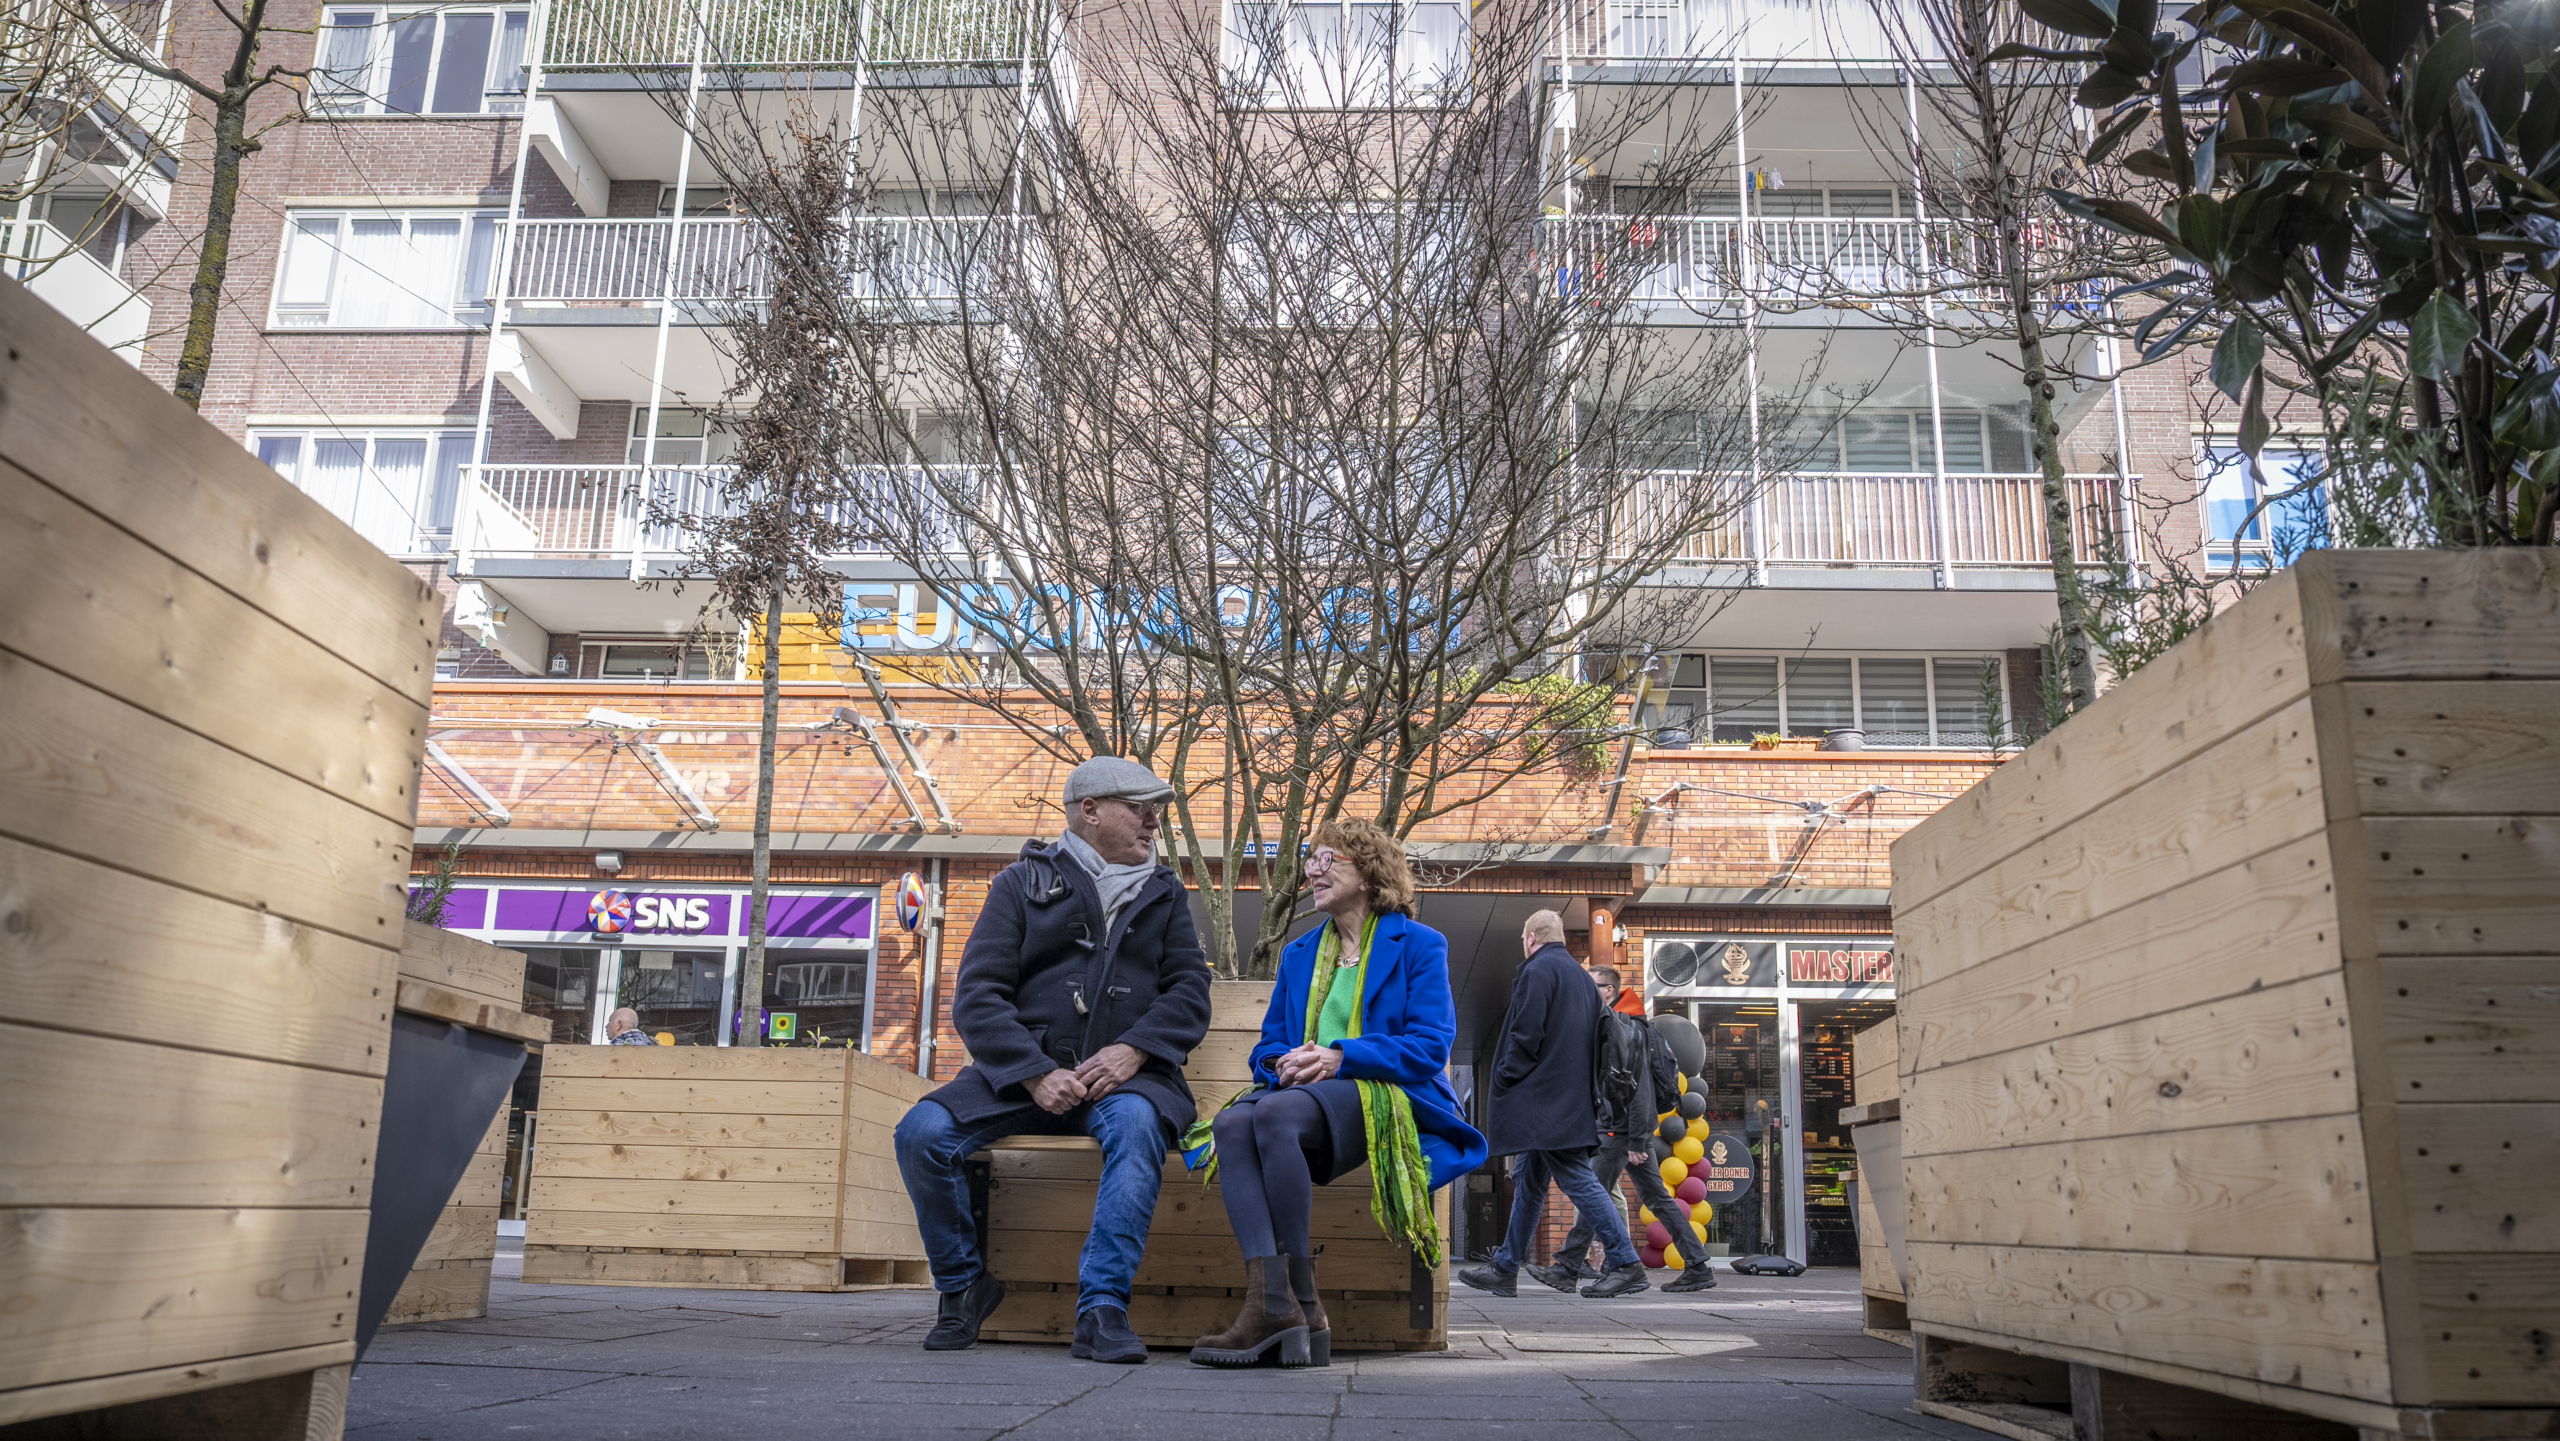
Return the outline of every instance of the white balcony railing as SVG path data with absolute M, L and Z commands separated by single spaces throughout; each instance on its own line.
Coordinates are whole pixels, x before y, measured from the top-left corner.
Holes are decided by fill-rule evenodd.
M 463 503 L 456 525 L 455 551 L 472 558 L 601 560 L 633 563 L 682 555 L 690 549 L 685 520 L 717 517 L 729 504 L 730 467 L 552 466 L 475 466 L 463 488 Z M 978 467 L 870 467 L 851 475 L 837 520 L 858 536 L 848 555 L 881 554 L 887 547 L 861 545 L 863 535 L 923 535 L 935 549 L 954 549 L 960 538 L 934 497 L 976 482 Z
M 1680 558 L 1692 562 L 1808 566 L 2032 568 L 2048 564 L 2040 476 L 2030 474 L 1897 474 L 1797 473 L 1767 481 L 1755 503 L 1739 509 L 1726 526 L 1692 540 Z M 2084 474 L 2070 476 L 2075 525 L 2075 559 L 2091 564 L 2107 559 L 2107 538 L 2122 532 L 2122 497 L 2117 476 Z M 1695 472 L 1667 472 L 1651 477 L 1630 500 L 1630 513 L 1676 513 L 1680 507 L 1655 493 L 1700 484 Z
M 757 221 L 725 217 L 685 220 L 680 229 L 673 219 L 518 220 L 506 294 L 510 304 L 533 306 L 569 304 L 653 304 L 668 296 L 671 252 L 675 299 L 681 302 L 753 300 L 769 297 L 773 275 L 768 241 Z M 862 298 L 941 302 L 982 292 L 1036 257 L 1027 216 L 946 217 L 858 216 L 840 273 Z
M 553 9 L 543 62 L 550 68 L 601 69 L 690 64 L 698 48 L 705 63 L 727 67 L 809 68 L 872 65 L 1004 65 L 1046 62 L 1056 49 L 1060 32 L 1056 8 L 1046 0 L 706 0 L 564 0 Z
M 1742 61 L 1781 64 L 1895 63 L 1895 39 L 1878 22 L 1868 0 L 1558 0 L 1564 7 L 1564 53 L 1575 65 Z M 1931 59 L 1937 54 L 1926 27 L 1914 17 L 1903 40 Z
M 1613 271 L 1635 302 L 1719 306 L 1752 291 L 1765 302 L 1782 305 L 1865 304 L 1885 299 L 1915 306 L 1924 295 L 1950 305 L 1998 300 L 1998 291 L 1981 283 L 1996 270 L 1971 230 L 1950 222 L 1887 218 L 1588 217 L 1548 221 L 1545 245 L 1560 294 L 1600 293 L 1612 290 Z
M 143 344 L 150 331 L 151 306 L 133 287 L 45 221 L 0 223 L 0 254 L 8 257 L 4 273 L 21 281 L 40 298 L 109 347 L 140 365 Z

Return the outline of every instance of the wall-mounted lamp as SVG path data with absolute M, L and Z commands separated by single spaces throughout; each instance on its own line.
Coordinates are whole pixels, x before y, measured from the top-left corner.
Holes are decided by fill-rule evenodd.
M 617 873 L 623 868 L 623 854 L 618 851 L 600 851 L 594 855 L 594 865 L 597 870 L 607 873 Z
M 569 664 L 564 654 L 555 653 L 551 658 L 549 666 L 549 673 L 554 676 L 565 676 L 569 674 Z

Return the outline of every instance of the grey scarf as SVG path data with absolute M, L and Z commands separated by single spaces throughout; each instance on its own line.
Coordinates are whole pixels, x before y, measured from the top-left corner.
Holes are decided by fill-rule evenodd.
M 1059 850 L 1072 858 L 1094 879 L 1104 907 L 1106 937 L 1115 926 L 1120 914 L 1152 877 L 1156 868 L 1153 858 L 1133 865 L 1117 865 L 1107 862 L 1095 848 L 1071 832 L 1062 833 Z

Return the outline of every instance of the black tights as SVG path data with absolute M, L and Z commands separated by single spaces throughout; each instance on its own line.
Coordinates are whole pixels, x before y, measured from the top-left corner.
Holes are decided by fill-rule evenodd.
M 1242 1253 L 1247 1259 L 1283 1254 L 1300 1258 L 1309 1257 L 1314 1163 L 1332 1161 L 1336 1149 L 1324 1108 L 1303 1090 L 1285 1089 L 1264 1094 L 1252 1104 L 1227 1108 L 1214 1119 L 1219 1186 Z M 1352 1152 L 1365 1150 L 1365 1136 L 1353 1138 Z

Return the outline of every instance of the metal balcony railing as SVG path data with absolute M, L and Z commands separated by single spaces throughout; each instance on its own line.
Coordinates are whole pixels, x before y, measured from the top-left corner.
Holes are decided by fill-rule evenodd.
M 1895 63 L 1895 47 L 1866 0 L 1557 0 L 1562 7 L 1563 57 L 1577 65 L 1746 62 L 1814 64 Z M 1913 20 L 1906 40 L 1934 59 L 1936 52 L 1925 26 Z
M 1951 222 L 1888 218 L 1589 217 L 1548 221 L 1546 244 L 1560 294 L 1601 293 L 1621 279 L 1631 301 L 1718 306 L 1753 292 L 1765 302 L 1780 304 L 1859 304 L 1885 299 L 1915 306 L 1923 295 L 1951 305 L 1997 301 L 2000 291 L 1981 282 L 1998 268 L 1971 230 Z
M 512 305 L 651 304 L 668 297 L 672 254 L 674 299 L 680 302 L 755 300 L 770 296 L 774 273 L 768 238 L 753 220 L 725 217 L 683 220 L 518 220 L 505 296 Z M 858 295 L 867 298 L 936 302 L 983 292 L 1037 257 L 1028 217 L 858 216 L 839 272 Z
M 1681 555 L 1683 561 L 1805 566 L 2032 568 L 2047 565 L 2040 476 L 2024 474 L 1869 474 L 1800 472 L 1767 480 L 1753 503 L 1737 509 L 1728 524 L 1691 540 Z M 2070 475 L 2075 525 L 2075 559 L 2089 564 L 2107 560 L 2108 538 L 2122 533 L 2122 495 L 2116 475 Z M 1676 491 L 1702 483 L 1696 472 L 1663 472 L 1649 477 L 1626 501 L 1630 516 L 1680 513 Z
M 465 483 L 453 548 L 470 558 L 599 560 L 631 563 L 682 555 L 691 549 L 685 519 L 715 517 L 731 506 L 731 467 L 552 466 L 475 466 Z M 974 486 L 981 472 L 979 467 L 868 467 L 852 474 L 835 519 L 859 536 L 877 536 L 879 544 L 849 549 L 847 555 L 876 555 L 888 552 L 891 526 L 931 550 L 954 550 L 961 534 L 934 498 L 954 487 Z
M 1055 54 L 1061 26 L 1051 0 L 562 0 L 552 9 L 542 62 L 551 69 L 617 69 L 691 64 L 697 55 L 710 66 L 757 68 L 836 68 L 857 65 L 1043 65 Z

